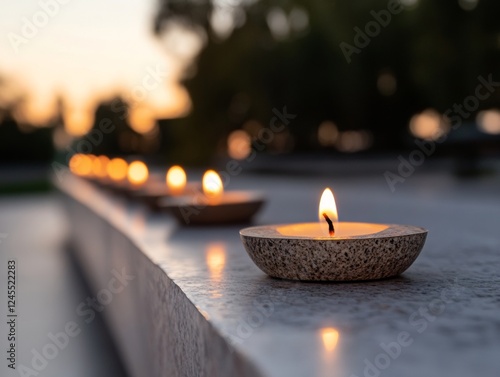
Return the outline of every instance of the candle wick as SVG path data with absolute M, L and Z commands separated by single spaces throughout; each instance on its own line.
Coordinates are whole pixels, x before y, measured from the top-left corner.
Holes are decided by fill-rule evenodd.
M 328 224 L 329 228 L 329 234 L 330 236 L 334 236 L 335 232 L 334 226 L 332 221 L 330 219 L 326 213 L 324 213 L 322 214 Z

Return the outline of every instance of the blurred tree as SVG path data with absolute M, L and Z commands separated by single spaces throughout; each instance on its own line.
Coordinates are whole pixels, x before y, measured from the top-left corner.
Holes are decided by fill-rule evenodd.
M 95 111 L 94 118 L 94 123 L 91 129 L 83 138 L 77 139 L 73 142 L 71 149 L 78 151 L 83 147 L 82 142 L 91 145 L 91 150 L 86 152 L 98 155 L 102 154 L 111 155 L 134 155 L 138 154 L 145 155 L 160 154 L 164 156 L 168 154 L 171 141 L 168 135 L 168 122 L 161 120 L 155 123 L 152 128 L 142 132 L 133 129 L 130 124 L 130 114 L 131 110 L 130 105 L 120 97 L 115 97 L 98 105 Z
M 438 2 L 423 0 L 413 2 L 400 13 L 392 15 L 384 27 L 374 14 L 387 9 L 390 2 L 385 0 L 367 2 L 308 0 L 256 1 L 202 0 L 170 1 L 162 0 L 154 30 L 159 34 L 169 31 L 169 25 L 180 25 L 199 34 L 207 43 L 190 72 L 196 72 L 184 81 L 194 103 L 190 116 L 177 121 L 176 137 L 184 141 L 178 152 L 186 161 L 203 162 L 214 153 L 223 137 L 249 120 L 256 120 L 266 127 L 273 116 L 272 109 L 286 106 L 288 111 L 298 116 L 288 126 L 294 138 L 296 150 L 305 150 L 318 147 L 314 137 L 319 124 L 325 120 L 333 120 L 341 130 L 368 129 L 374 134 L 374 149 L 401 149 L 408 134 L 408 121 L 413 114 L 431 106 L 442 112 L 474 92 L 479 75 L 493 74 L 500 82 L 498 38 L 500 27 L 494 16 L 500 11 L 500 3 L 492 0 L 479 2 L 474 10 L 464 10 L 464 2 L 450 1 Z M 346 43 L 360 49 L 346 59 L 340 43 Z M 481 104 L 482 108 L 499 104 L 500 97 L 500 91 Z M 355 39 L 360 30 L 368 41 L 364 47 L 357 47 Z M 366 28 L 378 21 L 379 31 L 372 37 L 366 35 Z
M 0 164 L 26 163 L 45 164 L 49 164 L 54 152 L 52 137 L 53 131 L 50 125 L 44 128 L 36 127 L 32 125 L 18 122 L 15 115 L 23 105 L 25 99 L 22 94 L 16 92 L 15 84 L 0 76 L 0 97 L 2 105 L 0 108 Z
M 52 158 L 54 150 L 52 140 L 52 128 L 47 127 L 43 128 L 35 128 L 29 125 L 20 125 L 12 115 L 12 109 L 2 109 L 0 117 L 0 164 L 24 163 L 49 164 Z

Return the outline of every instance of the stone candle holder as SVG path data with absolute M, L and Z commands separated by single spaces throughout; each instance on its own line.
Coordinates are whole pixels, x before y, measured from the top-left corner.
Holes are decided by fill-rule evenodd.
M 159 200 L 159 207 L 168 211 L 176 218 L 181 225 L 214 225 L 227 224 L 248 223 L 261 208 L 265 202 L 264 198 L 261 194 L 253 192 L 237 191 L 226 192 L 219 198 L 215 201 L 211 202 L 203 199 L 201 203 L 196 200 L 197 196 L 183 196 L 179 197 L 163 198 Z M 201 199 L 204 195 L 199 193 Z
M 260 226 L 247 228 L 240 231 L 240 235 L 245 248 L 251 258 L 260 269 L 271 277 L 304 281 L 355 281 L 381 279 L 396 276 L 404 272 L 416 259 L 423 247 L 428 230 L 415 226 L 339 222 L 336 226 L 337 231 L 333 237 L 325 234 L 319 223 Z
M 148 186 L 131 192 L 131 196 L 135 199 L 139 200 L 145 203 L 149 207 L 153 210 L 157 211 L 161 209 L 159 201 L 163 198 L 171 198 L 176 196 L 180 196 L 167 187 L 164 182 L 158 182 L 157 184 Z M 193 195 L 201 191 L 201 183 L 197 182 L 191 182 L 193 183 L 188 183 L 182 191 L 184 196 L 189 195 Z

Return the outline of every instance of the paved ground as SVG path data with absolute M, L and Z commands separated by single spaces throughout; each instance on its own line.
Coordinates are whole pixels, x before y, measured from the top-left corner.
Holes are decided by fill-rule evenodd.
M 6 311 L 7 307 L 5 293 L 7 260 L 15 258 L 17 265 L 17 332 L 18 336 L 17 349 L 17 372 L 22 365 L 32 369 L 38 377 L 103 377 L 111 376 L 120 377 L 126 375 L 116 354 L 112 343 L 100 316 L 87 325 L 75 312 L 78 305 L 90 295 L 73 260 L 64 248 L 67 227 L 60 203 L 51 195 L 40 196 L 0 197 L 0 287 L 2 287 L 0 298 L 0 347 L 2 354 L 0 365 L 0 376 L 15 376 L 20 374 L 8 369 L 4 351 L 7 345 Z M 81 330 L 77 336 L 70 338 L 66 346 L 56 351 L 57 355 L 45 365 L 42 359 L 33 364 L 34 352 L 43 352 L 44 347 L 53 342 L 48 335 L 60 333 L 70 321 L 75 321 Z

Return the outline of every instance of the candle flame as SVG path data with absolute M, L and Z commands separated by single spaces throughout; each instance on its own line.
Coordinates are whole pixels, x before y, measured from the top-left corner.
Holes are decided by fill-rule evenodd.
M 112 180 L 117 182 L 120 181 L 124 180 L 127 176 L 128 169 L 128 165 L 126 161 L 120 158 L 114 158 L 109 161 L 109 162 L 106 167 L 106 170 L 108 175 Z
M 168 187 L 172 194 L 177 195 L 181 194 L 185 188 L 187 179 L 186 174 L 182 167 L 176 165 L 171 167 L 168 171 L 166 175 L 166 183 Z
M 323 328 L 321 331 L 321 335 L 324 347 L 326 351 L 330 353 L 334 351 L 337 345 L 339 337 L 339 331 L 334 328 Z
M 334 223 L 338 221 L 338 216 L 337 209 L 334 197 L 332 191 L 328 188 L 326 188 L 323 193 L 320 201 L 318 215 L 320 223 L 324 223 L 326 228 L 328 225 L 330 235 L 333 235 L 332 229 L 332 225 L 329 223 Z
M 209 198 L 213 199 L 220 198 L 224 192 L 224 188 L 220 176 L 216 172 L 212 170 L 205 171 L 202 181 L 202 185 L 204 194 Z
M 70 158 L 69 165 L 70 171 L 74 174 L 81 176 L 90 176 L 92 173 L 92 160 L 89 155 L 81 154 L 75 154 Z
M 106 169 L 108 162 L 109 164 L 109 159 L 105 156 L 102 155 L 97 157 L 93 158 L 92 168 L 92 172 L 95 177 L 100 178 L 105 178 L 107 174 Z
M 143 162 L 139 161 L 135 161 L 130 164 L 128 168 L 127 177 L 130 183 L 136 185 L 140 185 L 144 184 L 147 180 L 149 176 L 149 172 L 147 166 Z

